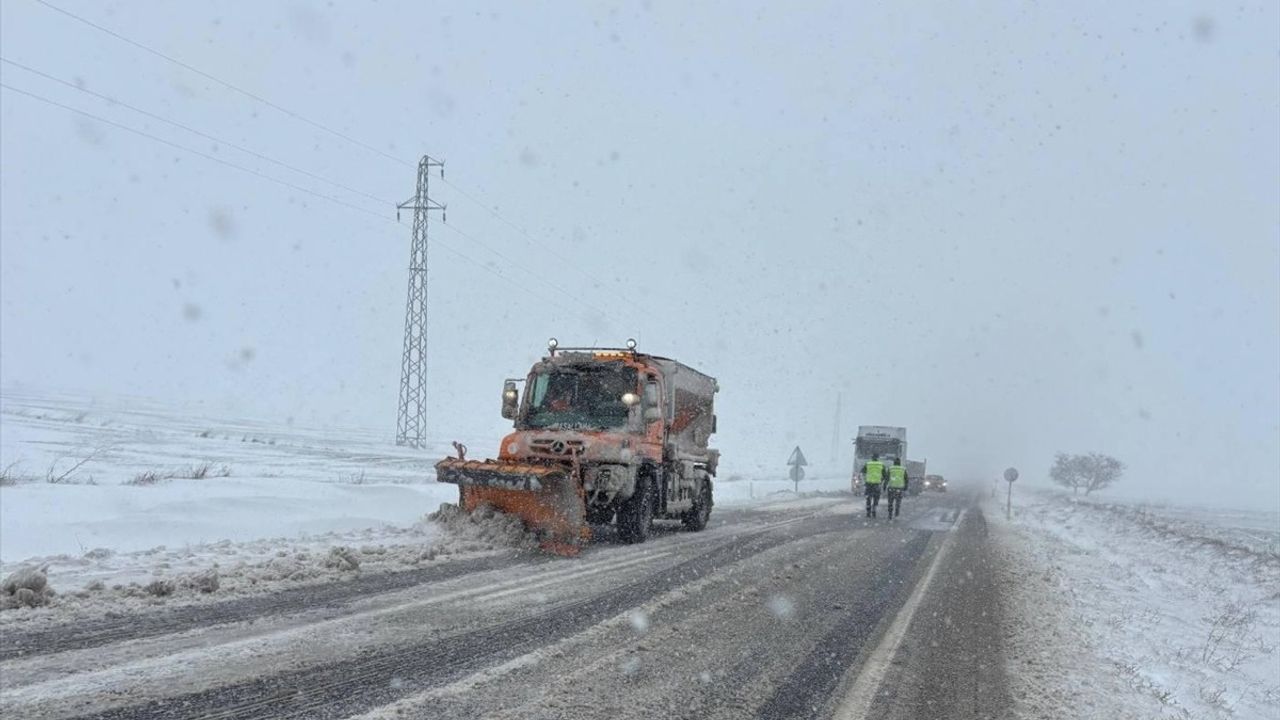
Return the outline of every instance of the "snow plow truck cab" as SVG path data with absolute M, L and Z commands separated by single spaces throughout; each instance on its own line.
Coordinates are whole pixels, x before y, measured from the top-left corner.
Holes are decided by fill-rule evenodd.
M 620 539 L 631 544 L 647 540 L 654 519 L 679 519 L 690 531 L 704 529 L 713 506 L 713 481 L 720 453 L 707 445 L 716 428 L 713 402 L 718 386 L 715 379 L 674 360 L 638 352 L 630 339 L 625 349 L 563 348 L 552 338 L 547 356 L 534 365 L 524 380 L 506 380 L 502 393 L 502 416 L 514 421 L 514 430 L 501 441 L 497 459 L 468 460 L 460 445 L 459 457 L 442 459 L 436 466 L 437 480 L 459 485 L 460 505 L 469 512 L 484 504 L 520 517 L 538 536 L 544 550 L 574 556 L 590 537 L 590 525 L 616 524 Z

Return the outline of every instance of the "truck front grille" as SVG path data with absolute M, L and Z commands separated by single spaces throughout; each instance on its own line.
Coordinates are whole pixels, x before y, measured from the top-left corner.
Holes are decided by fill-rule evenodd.
M 568 440 L 557 438 L 541 438 L 530 441 L 530 447 L 533 453 L 549 456 L 561 456 L 579 454 L 583 450 L 585 443 L 581 440 Z

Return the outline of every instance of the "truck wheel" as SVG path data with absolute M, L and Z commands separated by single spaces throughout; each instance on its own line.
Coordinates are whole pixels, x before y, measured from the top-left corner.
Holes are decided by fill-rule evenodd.
M 613 520 L 614 510 L 610 508 L 588 507 L 587 512 L 587 520 L 589 524 L 598 525 L 604 525 L 608 524 Z
M 683 514 L 681 518 L 685 528 L 694 532 L 703 530 L 707 526 L 712 506 L 712 497 L 711 484 L 709 480 L 704 480 L 700 487 L 699 493 L 694 499 L 692 509 Z
M 622 504 L 617 513 L 617 526 L 621 539 L 628 544 L 642 543 L 648 538 L 654 516 L 652 479 L 646 476 L 638 477 L 636 492 Z

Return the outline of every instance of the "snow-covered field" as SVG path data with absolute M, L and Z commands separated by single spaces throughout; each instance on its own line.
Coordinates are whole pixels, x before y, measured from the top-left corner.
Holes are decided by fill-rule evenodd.
M 0 491 L 0 561 L 8 563 L 40 556 L 81 555 L 102 547 L 116 553 L 285 537 L 302 537 L 409 525 L 457 493 L 434 483 L 432 464 L 444 448 L 415 451 L 383 443 L 358 430 L 317 430 L 188 416 L 136 402 L 103 407 L 72 398 L 7 396 L 0 399 L 0 468 L 7 479 Z
M 1009 676 L 1020 718 L 1276 718 L 1280 710 L 1280 511 L 1220 511 L 1108 501 L 1106 497 L 1074 498 L 1053 490 L 1024 487 L 1018 484 L 1013 522 L 1005 520 L 1003 498 L 989 500 L 986 513 L 999 555 L 1008 607 Z
M 503 522 L 433 522 L 426 516 L 457 497 L 456 487 L 435 483 L 432 464 L 446 453 L 445 447 L 407 450 L 361 430 L 311 428 L 204 417 L 129 398 L 102 405 L 71 397 L 29 396 L 7 392 L 0 401 L 0 576 L 24 566 L 45 566 L 60 614 L 101 614 L 134 604 L 203 602 L 241 593 L 267 592 L 285 585 L 329 581 L 355 571 L 398 570 L 447 559 L 493 553 L 519 543 Z M 2 622 L 39 620 L 46 612 L 0 614 Z M 217 590 L 208 593 L 210 576 L 217 576 Z
M 433 463 L 454 451 L 446 440 L 420 450 L 402 448 L 366 430 L 306 427 L 202 416 L 132 398 L 94 404 L 77 397 L 36 396 L 10 392 L 0 398 L 0 575 L 24 565 L 47 566 L 52 587 L 64 594 L 59 606 L 82 604 L 105 611 L 106 597 L 135 598 L 156 579 L 174 583 L 166 602 L 204 601 L 192 580 L 215 568 L 220 575 L 218 598 L 234 592 L 266 591 L 288 582 L 322 582 L 349 570 L 330 553 L 348 547 L 365 570 L 400 569 L 439 560 L 499 551 L 520 540 L 499 523 L 434 523 L 425 516 L 457 498 L 456 486 L 435 483 Z M 802 504 L 811 500 L 794 495 L 791 482 L 774 478 L 726 477 L 716 487 L 716 505 Z M 844 489 L 848 480 L 834 472 L 801 483 L 802 495 Z M 496 445 L 496 438 L 461 438 L 477 449 Z

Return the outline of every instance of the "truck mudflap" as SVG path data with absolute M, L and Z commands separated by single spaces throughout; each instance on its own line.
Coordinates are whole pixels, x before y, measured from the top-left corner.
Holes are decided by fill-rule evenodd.
M 485 504 L 503 512 L 520 517 L 528 528 L 536 534 L 543 550 L 564 556 L 576 556 L 590 537 L 590 530 L 586 520 L 585 500 L 581 486 L 565 468 L 488 460 L 476 461 L 447 458 L 436 464 L 437 480 L 460 485 L 461 506 L 468 513 Z

